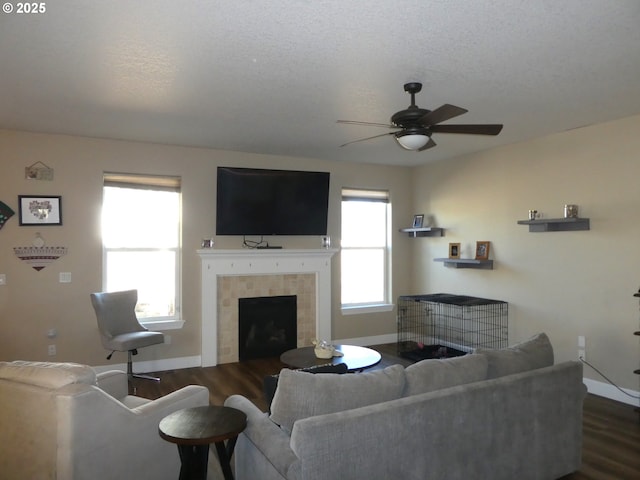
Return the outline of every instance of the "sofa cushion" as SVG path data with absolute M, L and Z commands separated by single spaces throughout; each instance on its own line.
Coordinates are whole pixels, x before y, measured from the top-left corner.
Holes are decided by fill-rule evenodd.
M 330 373 L 318 375 L 310 373 L 285 369 L 280 372 L 278 384 L 271 406 L 270 418 L 290 435 L 294 423 L 299 419 L 347 410 L 400 398 L 405 384 L 404 368 L 400 365 L 393 365 L 384 369 L 371 372 L 339 375 Z
M 330 364 L 309 367 L 297 369 L 299 371 L 317 374 L 333 373 L 338 374 L 343 374 L 348 372 L 348 367 L 344 362 L 336 365 Z M 268 411 L 270 412 L 272 401 L 278 384 L 279 374 L 265 376 L 263 380 L 263 389 Z
M 470 354 L 446 359 L 431 359 L 423 360 L 409 366 L 405 369 L 406 381 L 404 396 L 416 395 L 454 386 L 485 380 L 488 372 L 488 359 L 485 355 Z
M 57 389 L 67 385 L 77 383 L 95 385 L 97 384 L 95 371 L 89 366 L 72 363 L 33 362 L 25 361 L 14 361 L 12 362 L 0 362 L 0 379 L 4 379 L 51 389 Z
M 488 357 L 488 379 L 495 378 L 503 376 L 549 366 L 554 365 L 554 358 L 553 349 L 548 337 L 545 333 L 540 333 L 522 342 L 503 349 L 476 349 L 475 353 L 482 354 Z

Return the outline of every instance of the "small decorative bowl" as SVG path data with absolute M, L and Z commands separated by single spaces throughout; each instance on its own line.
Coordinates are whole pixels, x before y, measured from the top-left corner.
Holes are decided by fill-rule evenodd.
M 332 358 L 334 355 L 335 350 L 333 347 L 329 348 L 315 347 L 314 350 L 315 354 L 317 358 L 326 359 Z

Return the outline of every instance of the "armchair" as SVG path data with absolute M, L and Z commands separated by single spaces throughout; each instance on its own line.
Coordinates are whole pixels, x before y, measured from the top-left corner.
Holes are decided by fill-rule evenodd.
M 150 400 L 128 394 L 128 380 L 126 372 L 110 371 L 98 374 L 90 367 L 76 364 L 15 361 L 11 362 L 0 362 L 0 445 L 0 468 L 3 478 L 24 478 L 80 480 L 88 479 L 103 480 L 131 478 L 176 479 L 180 469 L 180 460 L 175 446 L 161 439 L 158 433 L 158 424 L 163 417 L 179 409 L 210 404 L 208 389 L 202 386 L 187 386 L 156 400 Z

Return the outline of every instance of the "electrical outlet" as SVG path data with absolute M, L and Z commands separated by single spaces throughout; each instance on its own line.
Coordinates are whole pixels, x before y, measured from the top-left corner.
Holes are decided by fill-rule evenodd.
M 54 344 L 50 344 L 52 345 L 48 345 L 48 355 L 51 356 L 55 356 L 57 352 L 56 349 L 56 345 Z
M 165 335 L 164 338 L 164 344 L 171 344 L 172 340 L 171 336 L 169 335 Z
M 586 361 L 586 340 L 585 336 L 580 335 L 582 336 L 578 336 L 578 359 Z

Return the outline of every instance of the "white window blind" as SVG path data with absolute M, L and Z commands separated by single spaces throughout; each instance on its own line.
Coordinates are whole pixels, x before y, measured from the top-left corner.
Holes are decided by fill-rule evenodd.
M 389 303 L 389 250 L 389 217 L 390 207 L 389 192 L 382 190 L 343 188 L 342 193 L 341 265 L 341 303 L 343 308 L 372 306 Z
M 102 224 L 103 254 L 103 291 L 116 291 L 134 289 L 138 290 L 138 302 L 136 312 L 141 322 L 152 321 L 179 320 L 180 314 L 181 200 L 180 195 L 181 181 L 179 177 L 113 173 L 104 173 Z

